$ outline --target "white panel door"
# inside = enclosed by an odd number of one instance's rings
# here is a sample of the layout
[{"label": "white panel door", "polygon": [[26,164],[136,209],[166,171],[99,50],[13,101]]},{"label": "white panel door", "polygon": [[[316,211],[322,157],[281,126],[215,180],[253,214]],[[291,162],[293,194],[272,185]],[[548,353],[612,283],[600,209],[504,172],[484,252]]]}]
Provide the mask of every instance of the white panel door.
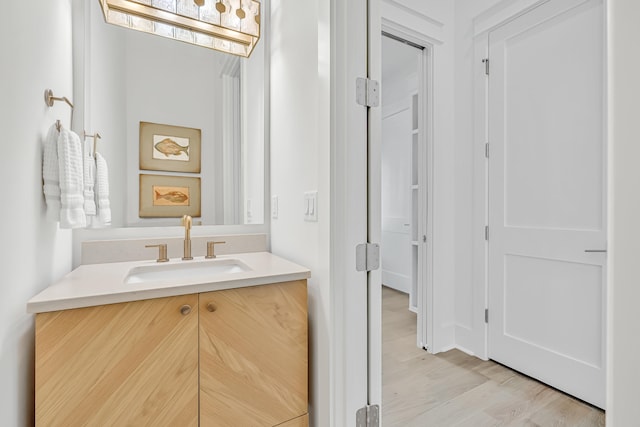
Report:
[{"label": "white panel door", "polygon": [[489,357],[601,408],[605,405],[605,362],[606,252],[586,252],[606,249],[605,114],[605,61],[604,48],[605,26],[604,7],[601,0],[551,0],[489,33],[490,74],[489,79],[489,254],[488,258],[489,284]]}]

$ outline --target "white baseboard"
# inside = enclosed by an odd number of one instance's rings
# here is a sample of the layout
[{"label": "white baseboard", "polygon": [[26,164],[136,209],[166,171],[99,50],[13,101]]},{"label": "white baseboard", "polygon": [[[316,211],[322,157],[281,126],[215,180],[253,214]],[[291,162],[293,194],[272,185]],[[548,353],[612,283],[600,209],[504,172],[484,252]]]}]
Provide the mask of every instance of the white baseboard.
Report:
[{"label": "white baseboard", "polygon": [[408,294],[410,293],[411,285],[411,281],[410,277],[387,270],[382,270],[382,283],[383,285],[401,292]]}]

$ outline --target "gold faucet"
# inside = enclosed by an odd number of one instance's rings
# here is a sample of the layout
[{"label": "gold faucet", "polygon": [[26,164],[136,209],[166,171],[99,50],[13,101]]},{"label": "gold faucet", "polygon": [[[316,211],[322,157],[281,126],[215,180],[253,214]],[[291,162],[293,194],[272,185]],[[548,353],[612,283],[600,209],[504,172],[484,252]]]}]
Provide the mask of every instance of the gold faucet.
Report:
[{"label": "gold faucet", "polygon": [[191,255],[191,245],[190,232],[192,224],[192,217],[188,215],[184,215],[182,218],[182,224],[185,228],[184,249],[184,255],[181,260],[193,260],[193,257]]}]

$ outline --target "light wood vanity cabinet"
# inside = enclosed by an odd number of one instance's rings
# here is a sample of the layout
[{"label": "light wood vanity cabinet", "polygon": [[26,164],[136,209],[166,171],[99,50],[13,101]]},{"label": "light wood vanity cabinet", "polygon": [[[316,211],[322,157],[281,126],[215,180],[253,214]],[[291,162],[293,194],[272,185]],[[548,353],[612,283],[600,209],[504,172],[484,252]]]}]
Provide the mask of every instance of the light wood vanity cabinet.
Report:
[{"label": "light wood vanity cabinet", "polygon": [[307,301],[306,280],[295,281],[188,295],[36,314],[36,426],[112,425],[125,426],[308,426],[307,407],[308,398]]}]

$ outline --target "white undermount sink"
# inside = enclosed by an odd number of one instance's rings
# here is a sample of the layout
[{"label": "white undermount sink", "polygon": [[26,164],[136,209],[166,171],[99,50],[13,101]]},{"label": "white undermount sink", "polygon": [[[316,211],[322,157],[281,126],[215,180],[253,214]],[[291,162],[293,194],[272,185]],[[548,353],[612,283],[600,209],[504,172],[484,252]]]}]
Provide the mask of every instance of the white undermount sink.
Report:
[{"label": "white undermount sink", "polygon": [[192,283],[197,282],[205,283],[217,279],[221,276],[252,270],[239,260],[231,259],[215,259],[210,260],[178,261],[174,263],[139,266],[131,268],[124,280],[125,285],[158,282],[164,282],[169,281],[178,283],[183,282],[188,282]]}]

